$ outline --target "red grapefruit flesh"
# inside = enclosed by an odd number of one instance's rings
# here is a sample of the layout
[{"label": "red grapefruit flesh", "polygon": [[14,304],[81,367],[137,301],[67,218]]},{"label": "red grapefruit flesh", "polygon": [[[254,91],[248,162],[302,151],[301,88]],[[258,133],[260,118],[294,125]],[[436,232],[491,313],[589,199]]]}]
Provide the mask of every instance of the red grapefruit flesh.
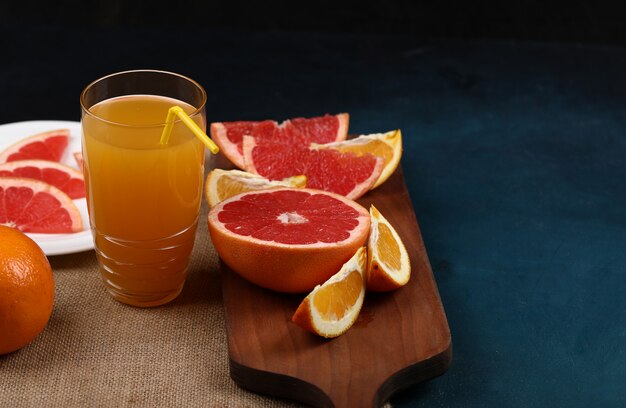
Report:
[{"label": "red grapefruit flesh", "polygon": [[21,177],[39,180],[50,184],[66,193],[72,199],[85,198],[85,186],[83,174],[71,167],[55,162],[43,160],[21,160],[19,161],[10,162],[0,164],[0,177]]},{"label": "red grapefruit flesh", "polygon": [[369,233],[370,219],[368,212],[359,204],[340,195],[319,190],[295,188],[246,192],[227,199],[211,209],[208,219],[209,232],[213,243],[222,261],[233,270],[249,281],[263,287],[281,292],[296,293],[309,291],[335,274],[342,266],[366,241]]},{"label": "red grapefruit flesh", "polygon": [[69,196],[57,188],[42,181],[24,178],[0,177],[0,224],[15,228],[23,232],[42,233],[70,233],[82,230],[82,221],[79,211]]},{"label": "red grapefruit flesh", "polygon": [[58,162],[61,160],[69,142],[70,133],[69,129],[60,129],[37,134],[26,138],[10,146],[0,153],[0,163],[22,160],[36,159],[47,160]]},{"label": "red grapefruit flesh", "polygon": [[211,136],[225,156],[242,170],[244,167],[242,144],[244,136],[251,136],[259,140],[270,140],[292,145],[308,146],[312,143],[326,143],[345,140],[347,136],[349,121],[349,114],[343,113],[335,115],[329,115],[307,118],[297,118],[286,120],[281,123],[271,120],[257,121],[213,122],[210,127]]},{"label": "red grapefruit flesh", "polygon": [[75,161],[78,167],[81,172],[83,171],[83,164],[84,162],[82,152],[74,152],[73,155]]},{"label": "red grapefruit flesh", "polygon": [[258,174],[271,180],[279,180],[296,175],[305,175],[307,179],[307,187],[337,193],[351,199],[357,199],[373,187],[380,175],[384,167],[384,159],[368,154],[359,156],[350,152],[343,152],[327,149],[312,149],[307,147],[286,145],[279,143],[265,141],[258,145],[255,138],[245,136],[243,143],[245,170],[252,173]]}]

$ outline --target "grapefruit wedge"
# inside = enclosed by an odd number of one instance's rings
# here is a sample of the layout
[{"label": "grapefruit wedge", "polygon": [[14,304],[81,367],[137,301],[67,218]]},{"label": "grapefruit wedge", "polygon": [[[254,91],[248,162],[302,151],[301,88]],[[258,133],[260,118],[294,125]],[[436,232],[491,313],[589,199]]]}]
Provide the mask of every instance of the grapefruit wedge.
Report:
[{"label": "grapefruit wedge", "polygon": [[79,210],[69,196],[57,188],[42,181],[24,178],[0,177],[0,224],[15,228],[23,232],[42,233],[70,233],[82,230],[82,221]]},{"label": "grapefruit wedge", "polygon": [[400,129],[394,131],[364,135],[344,141],[321,144],[312,143],[310,148],[317,149],[334,149],[343,152],[351,152],[357,155],[372,154],[372,155],[382,157],[384,161],[384,167],[380,176],[372,188],[377,187],[385,182],[398,167],[402,154],[402,137]]},{"label": "grapefruit wedge", "polygon": [[315,286],[323,283],[340,270],[343,264],[350,259],[367,240],[371,223],[369,213],[359,204],[340,195],[328,192],[304,188],[279,188],[275,189],[246,192],[222,201],[210,210],[208,218],[208,227],[213,244],[222,261],[242,277],[257,285],[280,292],[297,293],[311,291]]},{"label": "grapefruit wedge", "polygon": [[254,174],[258,174],[271,180],[280,180],[297,175],[304,175],[307,179],[307,187],[337,193],[353,200],[359,198],[373,187],[379,178],[384,167],[384,159],[371,154],[358,155],[352,152],[342,152],[335,149],[323,149],[285,144],[268,141],[259,142],[254,138],[245,135],[243,143],[245,170]]},{"label": "grapefruit wedge", "polygon": [[225,156],[239,168],[244,169],[243,149],[242,145],[244,136],[254,137],[258,142],[267,140],[291,145],[308,146],[312,143],[327,143],[345,140],[347,136],[349,121],[349,113],[342,113],[334,115],[327,114],[322,116],[307,118],[293,118],[279,123],[273,120],[253,121],[218,122],[212,123],[210,127],[211,136]]},{"label": "grapefruit wedge", "polygon": [[21,177],[39,180],[50,184],[66,193],[72,199],[85,198],[85,185],[82,173],[71,167],[55,162],[43,160],[19,160],[0,164],[0,177]]},{"label": "grapefruit wedge", "polygon": [[69,129],[59,129],[33,135],[25,138],[10,146],[0,153],[0,163],[15,161],[19,160],[38,159],[58,162],[61,160],[69,142],[70,133]]}]

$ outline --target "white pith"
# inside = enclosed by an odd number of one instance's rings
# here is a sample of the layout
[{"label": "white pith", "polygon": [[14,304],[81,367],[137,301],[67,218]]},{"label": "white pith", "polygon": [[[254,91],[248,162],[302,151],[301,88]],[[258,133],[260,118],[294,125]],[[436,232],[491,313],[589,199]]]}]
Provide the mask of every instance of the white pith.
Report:
[{"label": "white pith", "polygon": [[302,224],[308,222],[308,219],[304,217],[297,213],[291,212],[287,212],[280,214],[277,218],[278,220],[284,224]]}]

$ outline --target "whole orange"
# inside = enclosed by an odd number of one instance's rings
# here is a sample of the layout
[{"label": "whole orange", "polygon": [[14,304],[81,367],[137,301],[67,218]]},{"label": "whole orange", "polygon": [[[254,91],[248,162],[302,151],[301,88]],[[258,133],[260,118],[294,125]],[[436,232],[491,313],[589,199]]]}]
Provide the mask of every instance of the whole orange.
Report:
[{"label": "whole orange", "polygon": [[30,238],[16,229],[0,225],[0,354],[6,354],[17,350],[32,342],[45,328],[51,316],[54,300],[54,280],[51,267],[45,255],[39,246]]}]

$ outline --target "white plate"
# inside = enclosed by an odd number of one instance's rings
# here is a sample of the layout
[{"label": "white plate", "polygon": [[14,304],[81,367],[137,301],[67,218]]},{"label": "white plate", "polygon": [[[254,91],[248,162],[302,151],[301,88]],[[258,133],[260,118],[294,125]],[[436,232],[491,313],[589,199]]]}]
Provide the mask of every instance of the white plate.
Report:
[{"label": "white plate", "polygon": [[[52,130],[65,128],[70,130],[70,141],[61,162],[71,167],[78,168],[73,156],[74,152],[81,151],[81,128],[79,122],[67,121],[26,121],[0,125],[0,151],[26,137],[39,133]],[[83,231],[67,234],[41,234],[27,233],[42,249],[46,255],[55,255],[75,253],[93,249],[93,240],[89,225],[86,198],[73,200],[80,212],[83,224]]]}]

